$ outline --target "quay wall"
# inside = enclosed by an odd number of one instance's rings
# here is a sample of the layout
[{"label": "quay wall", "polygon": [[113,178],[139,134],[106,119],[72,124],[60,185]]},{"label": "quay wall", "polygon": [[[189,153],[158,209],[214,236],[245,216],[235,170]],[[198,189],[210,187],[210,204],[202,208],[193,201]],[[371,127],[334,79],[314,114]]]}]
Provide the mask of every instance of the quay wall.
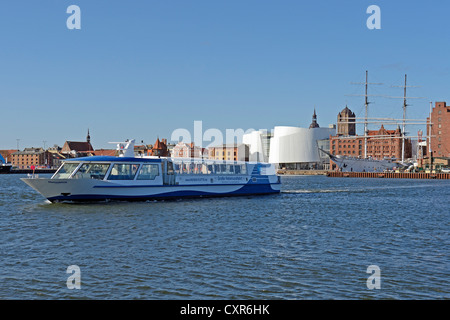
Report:
[{"label": "quay wall", "polygon": [[450,173],[419,173],[397,172],[384,172],[380,173],[372,172],[344,172],[330,171],[325,174],[329,177],[343,177],[366,178],[389,178],[412,179],[450,179]]},{"label": "quay wall", "polygon": [[324,170],[278,170],[277,173],[279,175],[326,175],[328,171]]}]

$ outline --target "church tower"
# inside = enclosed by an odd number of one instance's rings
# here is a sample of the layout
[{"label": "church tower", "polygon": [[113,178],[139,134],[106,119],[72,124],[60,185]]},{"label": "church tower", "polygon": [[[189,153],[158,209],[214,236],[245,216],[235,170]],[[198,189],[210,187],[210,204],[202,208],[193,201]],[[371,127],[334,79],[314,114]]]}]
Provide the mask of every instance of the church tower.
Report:
[{"label": "church tower", "polygon": [[355,114],[346,106],[338,115],[337,120],[337,135],[352,136],[356,135],[356,133]]},{"label": "church tower", "polygon": [[312,122],[309,127],[310,129],[313,128],[319,128],[319,124],[317,122],[317,117],[315,108],[314,107],[314,112],[312,118]]},{"label": "church tower", "polygon": [[86,142],[90,143],[90,137],[89,128],[88,131],[86,139]]}]

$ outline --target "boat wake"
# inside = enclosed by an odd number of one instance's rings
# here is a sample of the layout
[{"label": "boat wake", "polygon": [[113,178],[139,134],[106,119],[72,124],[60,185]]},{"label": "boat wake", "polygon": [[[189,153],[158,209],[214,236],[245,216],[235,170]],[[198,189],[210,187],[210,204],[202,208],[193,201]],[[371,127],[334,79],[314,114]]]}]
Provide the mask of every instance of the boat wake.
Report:
[{"label": "boat wake", "polygon": [[296,194],[315,193],[339,193],[358,192],[365,192],[362,190],[358,190],[340,189],[312,189],[310,190],[304,189],[300,190],[282,190],[281,193],[290,194]]}]

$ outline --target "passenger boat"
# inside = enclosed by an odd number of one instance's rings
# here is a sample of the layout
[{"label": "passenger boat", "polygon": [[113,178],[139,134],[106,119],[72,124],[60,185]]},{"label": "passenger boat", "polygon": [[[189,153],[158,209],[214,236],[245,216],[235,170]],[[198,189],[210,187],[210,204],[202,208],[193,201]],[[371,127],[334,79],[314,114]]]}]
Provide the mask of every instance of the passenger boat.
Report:
[{"label": "passenger boat", "polygon": [[193,197],[208,197],[275,194],[280,192],[281,183],[273,164],[250,162],[226,161],[190,158],[134,157],[134,139],[124,144],[118,144],[119,156],[94,156],[65,160],[56,172],[51,178],[21,178],[25,183],[40,193],[51,202],[67,202],[118,200],[130,201],[167,199]]},{"label": "passenger boat", "polygon": [[12,165],[5,160],[1,154],[0,155],[0,173],[9,173],[11,171]]}]

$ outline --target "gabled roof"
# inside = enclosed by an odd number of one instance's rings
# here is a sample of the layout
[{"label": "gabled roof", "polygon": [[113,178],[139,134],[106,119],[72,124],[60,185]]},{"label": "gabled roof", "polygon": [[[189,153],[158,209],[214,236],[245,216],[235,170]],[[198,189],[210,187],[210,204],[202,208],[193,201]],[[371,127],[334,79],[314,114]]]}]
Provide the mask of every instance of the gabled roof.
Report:
[{"label": "gabled roof", "polygon": [[70,141],[66,141],[63,147],[62,152],[68,152],[73,151],[80,152],[93,151],[92,144],[91,146],[90,142],[82,142]]},{"label": "gabled roof", "polygon": [[159,138],[158,138],[153,147],[153,149],[162,149],[162,146],[160,141]]},{"label": "gabled roof", "polygon": [[380,135],[397,135],[401,132],[399,128],[398,128],[395,130],[386,130],[382,124],[379,130],[369,130],[368,133],[369,136]]}]

